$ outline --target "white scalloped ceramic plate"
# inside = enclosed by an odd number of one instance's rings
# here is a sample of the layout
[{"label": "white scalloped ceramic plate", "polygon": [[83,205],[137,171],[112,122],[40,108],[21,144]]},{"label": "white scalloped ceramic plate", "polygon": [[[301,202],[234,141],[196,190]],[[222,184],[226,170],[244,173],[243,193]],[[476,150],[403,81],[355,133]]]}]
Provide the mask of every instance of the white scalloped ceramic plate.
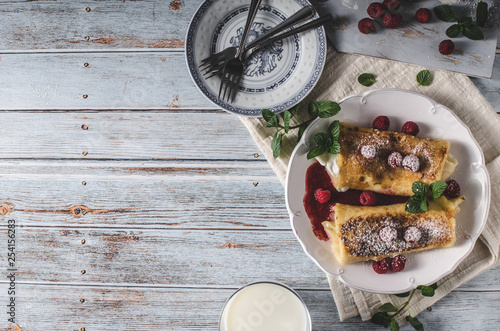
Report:
[{"label": "white scalloped ceramic plate", "polygon": [[[287,174],[286,187],[286,200],[292,227],[305,252],[324,271],[354,288],[375,293],[401,293],[412,289],[419,285],[427,285],[435,282],[453,271],[470,252],[483,229],[488,215],[490,200],[490,181],[481,149],[468,128],[449,109],[427,97],[410,91],[391,89],[380,89],[342,99],[340,103],[342,110],[332,119],[318,119],[310,125],[292,154]],[[453,247],[426,251],[407,255],[407,264],[402,272],[379,275],[374,272],[369,262],[364,262],[341,266],[336,261],[330,248],[330,243],[317,239],[313,233],[311,225],[303,205],[303,198],[305,191],[305,179],[306,169],[315,161],[305,158],[313,143],[314,133],[325,131],[331,121],[335,119],[351,124],[364,127],[371,127],[372,120],[379,115],[387,115],[391,121],[390,130],[399,131],[403,123],[410,120],[418,123],[420,130],[418,137],[442,138],[451,141],[451,152],[458,160],[459,164],[452,178],[456,179],[461,186],[461,193],[467,198],[460,206],[460,211],[456,217],[457,242]]]},{"label": "white scalloped ceramic plate", "polygon": [[[247,58],[244,74],[234,102],[230,103],[218,99],[220,77],[205,79],[198,68],[201,60],[228,47],[238,45],[247,16],[250,0],[204,0],[192,18],[186,37],[186,60],[189,72],[197,88],[215,105],[235,114],[247,116],[261,116],[261,110],[266,107],[277,114],[296,105],[310,92],[319,79],[325,63],[327,46],[324,28],[320,27],[288,38],[266,47]],[[248,40],[251,40],[273,27],[305,6],[310,5],[309,0],[263,0],[255,19]]]}]

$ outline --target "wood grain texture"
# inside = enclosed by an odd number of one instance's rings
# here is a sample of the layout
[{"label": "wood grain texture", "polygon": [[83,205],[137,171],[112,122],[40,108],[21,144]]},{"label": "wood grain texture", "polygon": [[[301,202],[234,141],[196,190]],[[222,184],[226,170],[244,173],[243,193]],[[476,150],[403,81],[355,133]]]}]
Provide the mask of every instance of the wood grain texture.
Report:
[{"label": "wood grain texture", "polygon": [[[19,292],[17,304],[19,325],[22,331],[45,330],[79,330],[83,327],[87,330],[117,330],[117,325],[121,331],[136,330],[217,330],[220,311],[229,297],[236,288],[223,289],[216,291],[200,288],[161,288],[113,287],[107,288],[91,286],[65,286],[18,284]],[[473,293],[456,291],[432,306],[432,311],[424,311],[417,316],[427,330],[446,330],[451,324],[453,330],[463,331],[476,330],[497,330],[498,320],[487,317],[496,316],[500,305],[497,292],[489,292]],[[331,294],[328,290],[315,290],[297,289],[298,294],[303,298],[310,312],[314,330],[344,330],[348,331],[369,330],[384,330],[379,326],[355,318],[340,322]],[[6,321],[2,318],[0,325],[1,330],[8,330]],[[0,304],[4,307],[7,303],[5,297],[0,297]],[[7,286],[0,284],[0,291],[5,292]],[[401,330],[412,330],[411,326],[405,325]],[[482,305],[481,301],[489,301],[490,305]]]},{"label": "wood grain texture", "polygon": [[[183,52],[144,52],[136,53],[122,52],[100,53],[83,53],[0,54],[0,75],[3,79],[0,83],[0,110],[15,110],[19,111],[34,110],[48,111],[75,110],[163,110],[175,111],[186,110],[189,114],[193,109],[217,111],[218,107],[214,106],[195,86],[187,70]],[[496,56],[492,80],[473,78],[474,83],[496,110],[500,113],[500,56]],[[88,62],[88,67],[83,66]]]}]

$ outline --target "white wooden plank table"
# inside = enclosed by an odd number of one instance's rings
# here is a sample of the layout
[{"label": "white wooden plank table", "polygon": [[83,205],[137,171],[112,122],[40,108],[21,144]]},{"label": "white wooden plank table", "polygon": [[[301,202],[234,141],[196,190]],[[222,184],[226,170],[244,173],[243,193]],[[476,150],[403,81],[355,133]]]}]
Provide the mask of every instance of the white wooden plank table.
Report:
[{"label": "white wooden plank table", "polygon": [[[197,91],[186,70],[183,47],[188,24],[200,0],[78,1],[0,1],[2,35],[0,47],[0,307],[0,330],[16,330],[7,320],[8,291],[7,248],[8,220],[16,221],[16,320],[21,330],[216,330],[221,307],[232,292],[246,283],[266,279],[284,282],[298,291],[310,309],[314,330],[378,330],[382,328],[356,318],[340,323],[325,276],[303,252],[290,229],[284,198],[284,189],[237,117],[215,108]],[[498,330],[500,303],[500,268],[495,268],[463,285],[419,316],[428,330]],[[497,55],[492,80],[472,79],[495,109],[500,113],[500,59]]]}]

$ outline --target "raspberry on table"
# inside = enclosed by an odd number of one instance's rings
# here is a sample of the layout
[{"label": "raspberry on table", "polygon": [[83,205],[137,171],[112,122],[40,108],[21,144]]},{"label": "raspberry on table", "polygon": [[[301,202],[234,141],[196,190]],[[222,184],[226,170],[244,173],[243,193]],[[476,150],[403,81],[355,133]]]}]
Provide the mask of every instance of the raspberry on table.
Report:
[{"label": "raspberry on table", "polygon": [[372,267],[375,272],[379,274],[386,274],[390,267],[390,265],[386,259],[384,259],[379,261],[375,261],[372,263]]},{"label": "raspberry on table", "polygon": [[391,29],[398,27],[401,23],[402,19],[402,15],[399,13],[391,14],[393,13],[385,13],[383,17],[383,22],[386,27],[386,28]]},{"label": "raspberry on table", "polygon": [[375,32],[375,26],[373,21],[369,18],[362,18],[358,23],[358,28],[361,33],[365,34],[369,34],[373,32]]},{"label": "raspberry on table", "polygon": [[391,264],[392,271],[396,272],[400,272],[401,271],[405,268],[406,260],[405,256],[401,255],[397,255],[399,256],[394,257]]},{"label": "raspberry on table", "polygon": [[388,158],[388,163],[392,168],[396,168],[401,166],[403,159],[402,155],[398,152],[394,152],[390,154]]},{"label": "raspberry on table", "polygon": [[403,167],[408,170],[413,172],[417,172],[418,171],[420,167],[420,163],[418,157],[414,155],[410,154],[410,155],[405,156],[402,163]]},{"label": "raspberry on table", "polygon": [[368,15],[372,18],[378,18],[382,16],[387,8],[381,3],[377,2],[373,2],[368,6],[367,11]]},{"label": "raspberry on table", "polygon": [[453,41],[449,40],[443,40],[439,45],[439,52],[444,55],[448,55],[452,53],[454,49],[454,45]]},{"label": "raspberry on table", "polygon": [[451,179],[446,182],[448,186],[447,187],[444,192],[443,195],[449,199],[451,199],[456,198],[460,196],[460,186],[456,180]]},{"label": "raspberry on table", "polygon": [[421,8],[417,10],[415,16],[416,20],[421,23],[427,23],[431,20],[432,16],[432,14],[430,10],[426,8]]},{"label": "raspberry on table", "polygon": [[383,241],[389,244],[396,240],[397,236],[397,231],[394,227],[388,226],[386,226],[379,231],[379,238]]},{"label": "raspberry on table", "polygon": [[387,8],[387,9],[392,10],[390,11],[397,10],[400,6],[400,1],[398,0],[384,0],[383,3]]},{"label": "raspberry on table", "polygon": [[360,203],[365,206],[373,206],[376,204],[377,200],[376,194],[374,192],[370,191],[363,191],[360,196]]},{"label": "raspberry on table", "polygon": [[388,117],[386,116],[379,116],[377,117],[376,117],[372,124],[373,128],[376,129],[384,131],[388,129],[390,125],[390,121]]},{"label": "raspberry on table", "polygon": [[402,128],[402,132],[408,134],[415,136],[419,133],[419,129],[418,125],[414,122],[410,121],[406,121],[408,122],[405,122]]},{"label": "raspberry on table", "polygon": [[376,147],[372,145],[366,145],[361,147],[361,153],[365,158],[370,159],[374,158],[376,155]]},{"label": "raspberry on table", "polygon": [[315,191],[315,197],[318,202],[323,204],[328,202],[330,200],[331,196],[331,191],[327,190],[324,190],[320,188]]},{"label": "raspberry on table", "polygon": [[421,231],[416,227],[408,227],[405,232],[404,237],[405,241],[409,243],[414,243],[419,241],[421,237]]}]

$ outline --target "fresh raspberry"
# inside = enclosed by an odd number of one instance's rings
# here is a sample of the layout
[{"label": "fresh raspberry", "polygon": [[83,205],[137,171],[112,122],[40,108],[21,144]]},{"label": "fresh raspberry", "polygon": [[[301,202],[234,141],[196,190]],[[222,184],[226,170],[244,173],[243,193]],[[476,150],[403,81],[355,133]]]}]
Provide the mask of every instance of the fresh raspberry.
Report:
[{"label": "fresh raspberry", "polygon": [[400,272],[401,271],[405,268],[406,260],[405,256],[401,255],[397,255],[399,256],[394,257],[391,264],[392,270],[392,271],[396,272]]},{"label": "fresh raspberry", "polygon": [[460,186],[456,180],[451,179],[446,182],[448,186],[447,187],[444,192],[443,195],[449,199],[451,199],[456,198],[460,196]]},{"label": "fresh raspberry", "polygon": [[361,147],[361,153],[365,158],[370,159],[374,158],[376,155],[376,150],[375,146],[371,145],[366,145]]},{"label": "fresh raspberry", "polygon": [[386,226],[379,231],[379,238],[383,241],[389,244],[393,242],[397,237],[397,231],[394,227],[388,226]]},{"label": "fresh raspberry", "polygon": [[421,23],[428,23],[431,19],[432,18],[432,14],[430,10],[426,8],[421,8],[416,11],[416,15],[415,16],[417,21]]},{"label": "fresh raspberry", "polygon": [[414,243],[419,241],[421,237],[421,232],[418,228],[414,227],[408,227],[405,232],[404,237],[405,241],[409,243]]},{"label": "fresh raspberry", "polygon": [[375,32],[375,26],[373,21],[369,18],[362,18],[358,23],[358,28],[361,33],[365,34],[369,34],[373,32]]},{"label": "fresh raspberry", "polygon": [[386,27],[386,28],[391,29],[398,27],[401,23],[402,19],[402,15],[399,13],[391,14],[393,13],[386,13],[383,17],[383,22]]},{"label": "fresh raspberry", "polygon": [[381,17],[384,13],[386,9],[386,7],[381,3],[377,2],[373,2],[368,6],[367,11],[368,15],[372,18],[377,18]]},{"label": "fresh raspberry", "polygon": [[376,273],[381,274],[386,274],[389,269],[390,265],[386,259],[384,259],[380,261],[374,261],[372,265],[372,267]]},{"label": "fresh raspberry", "polygon": [[410,121],[406,121],[408,122],[405,122],[402,128],[402,132],[408,134],[415,136],[419,133],[419,129],[418,125],[414,122]]},{"label": "fresh raspberry", "polygon": [[454,49],[454,45],[453,41],[449,40],[443,40],[439,45],[439,52],[444,55],[448,55],[452,53]]},{"label": "fresh raspberry", "polygon": [[400,6],[400,1],[398,0],[384,0],[383,3],[387,8],[387,9],[392,10],[390,11],[397,10]]},{"label": "fresh raspberry", "polygon": [[418,157],[414,155],[408,155],[404,157],[402,164],[404,168],[413,172],[417,172],[418,171],[420,167],[420,163]]},{"label": "fresh raspberry", "polygon": [[365,206],[373,206],[376,204],[377,198],[375,193],[371,191],[363,191],[360,196],[360,203]]},{"label": "fresh raspberry", "polygon": [[315,191],[315,197],[318,202],[322,204],[326,203],[330,200],[331,194],[332,193],[328,190],[324,190],[320,188]]},{"label": "fresh raspberry", "polygon": [[373,126],[373,128],[384,131],[388,129],[390,125],[390,121],[388,117],[386,116],[379,116],[377,117],[376,117],[372,124]]},{"label": "fresh raspberry", "polygon": [[396,168],[401,166],[403,159],[402,155],[398,152],[394,152],[390,154],[388,158],[388,163],[391,167]]}]

